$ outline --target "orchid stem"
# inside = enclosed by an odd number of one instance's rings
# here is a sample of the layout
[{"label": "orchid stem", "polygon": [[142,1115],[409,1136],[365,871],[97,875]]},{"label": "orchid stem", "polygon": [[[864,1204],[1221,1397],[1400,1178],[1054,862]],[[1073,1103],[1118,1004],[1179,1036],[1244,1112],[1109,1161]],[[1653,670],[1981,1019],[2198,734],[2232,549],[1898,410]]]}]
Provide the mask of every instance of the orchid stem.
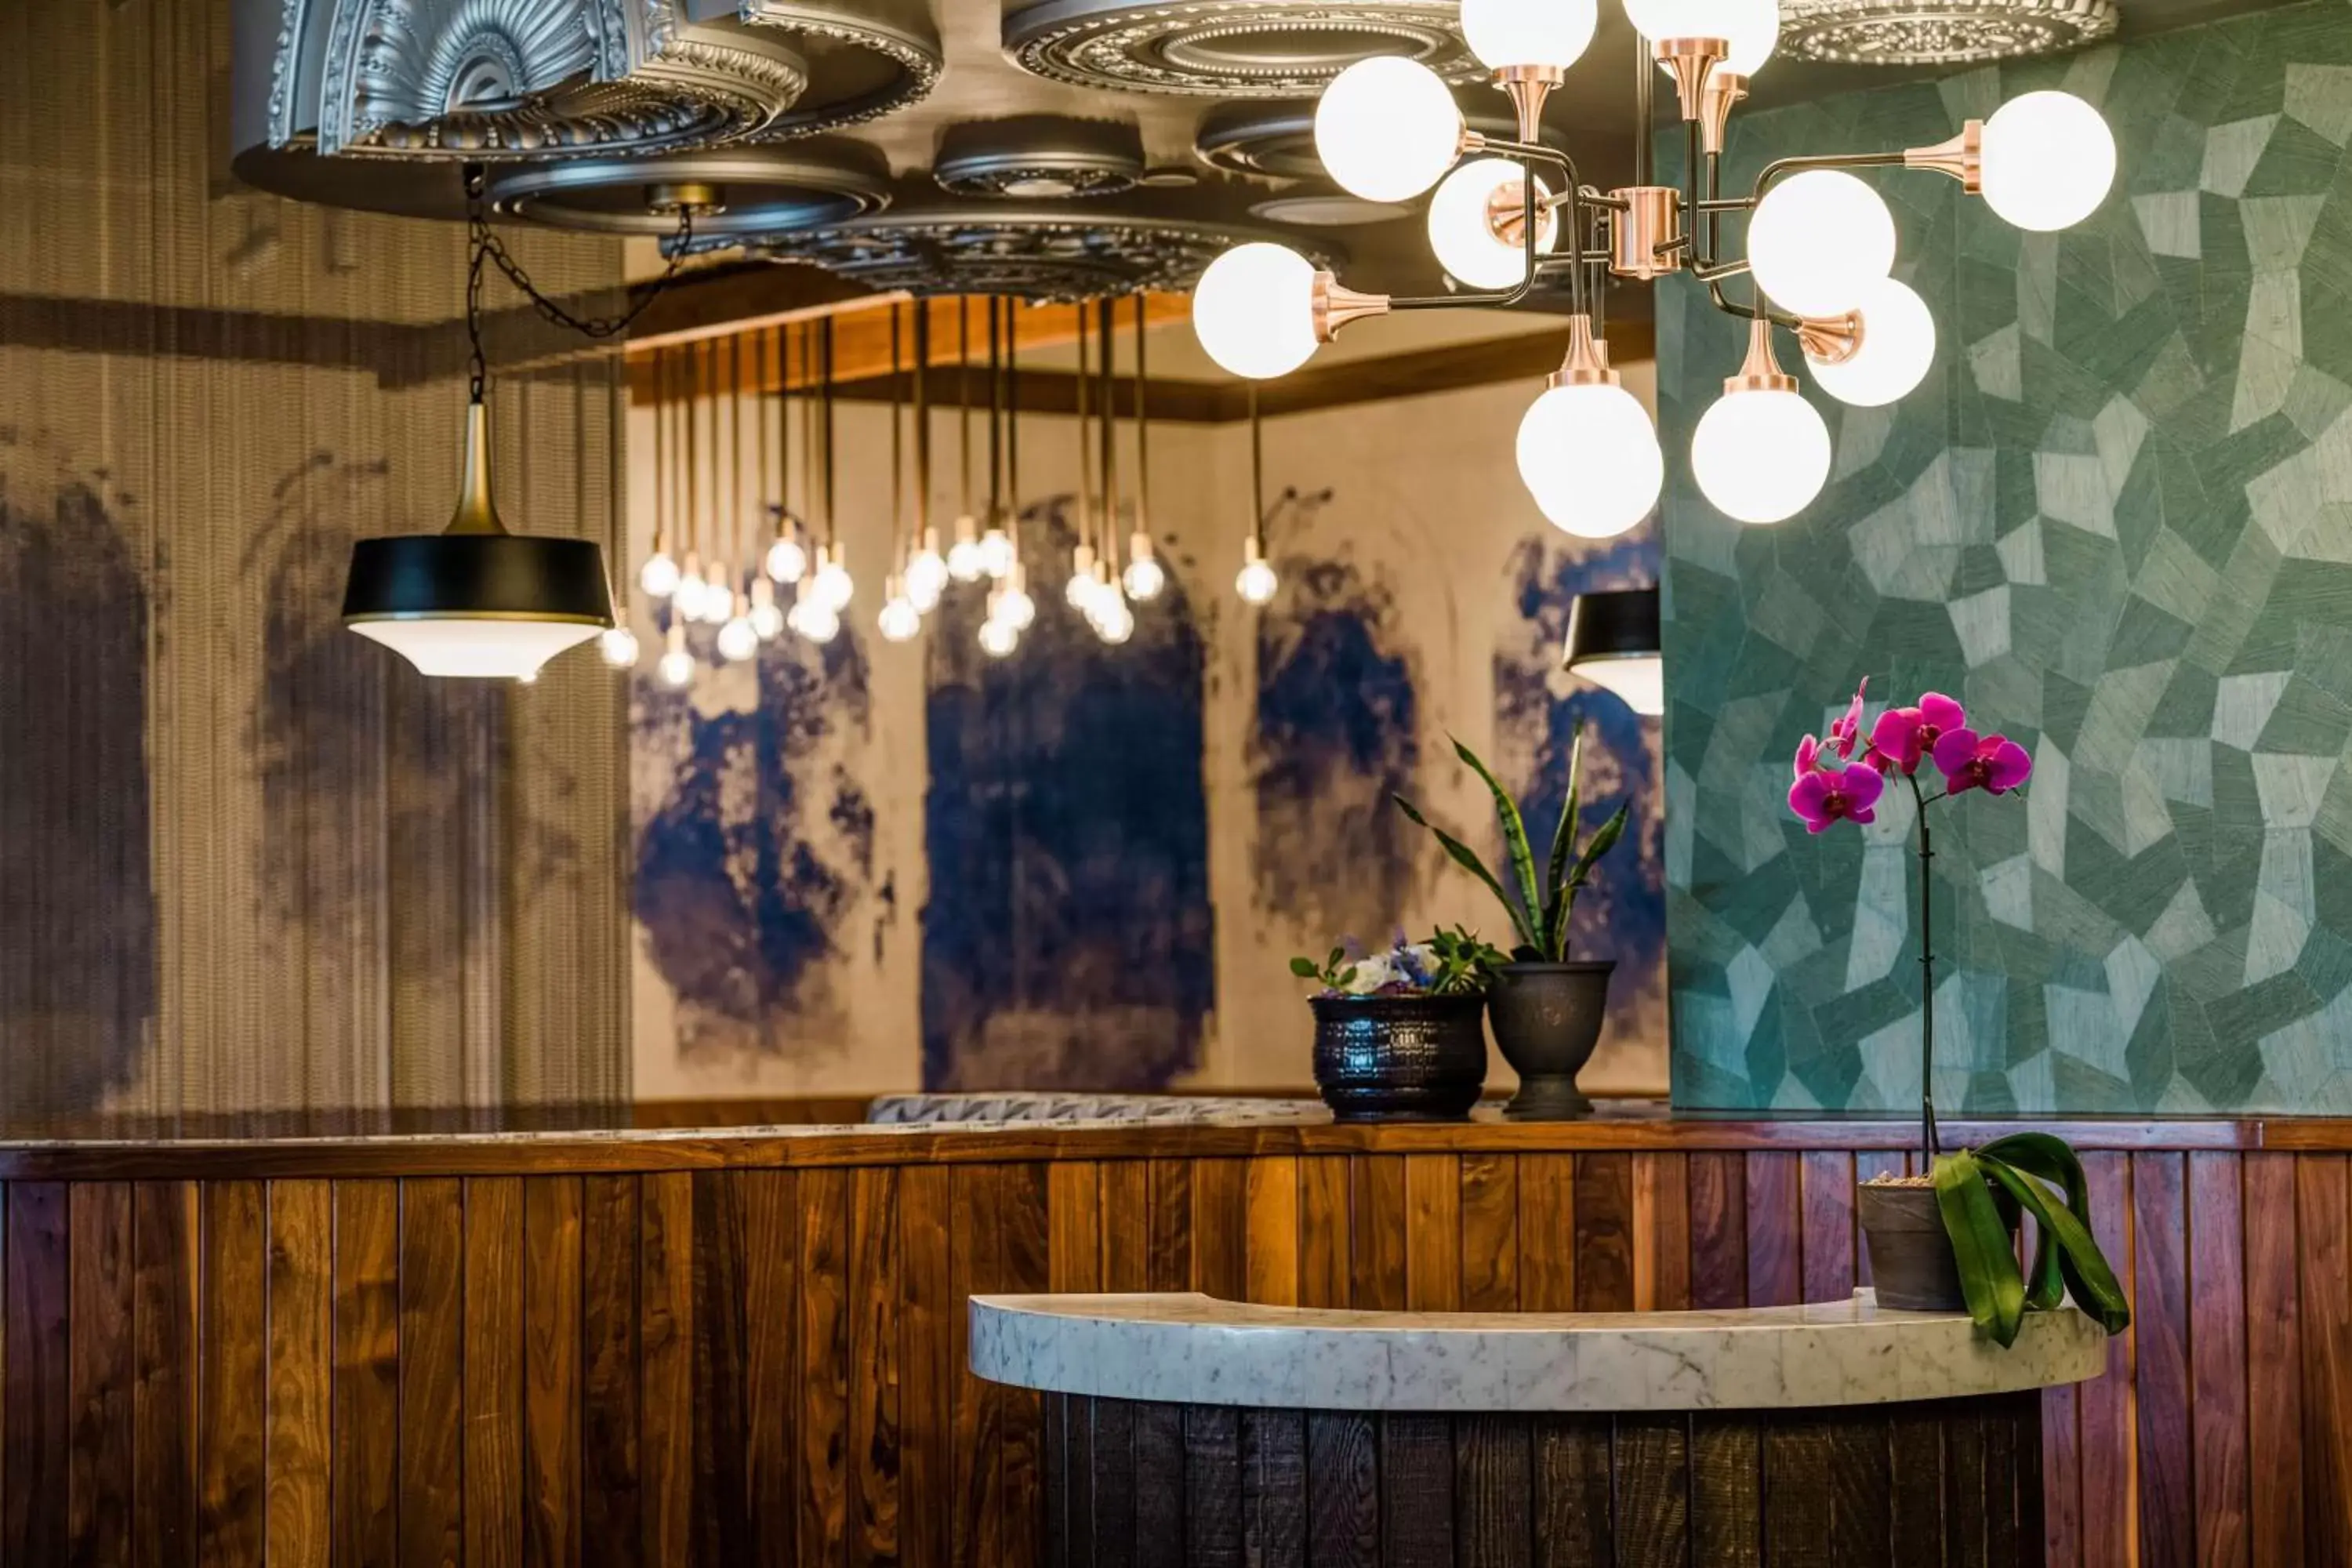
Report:
[{"label": "orchid stem", "polygon": [[1934,1066],[1934,961],[1932,950],[1931,863],[1934,857],[1926,809],[1932,800],[1921,789],[1914,773],[1906,775],[1915,797],[1920,878],[1920,963],[1922,966],[1922,1100],[1923,1142],[1931,1171],[1940,1151],[1932,1091]]}]

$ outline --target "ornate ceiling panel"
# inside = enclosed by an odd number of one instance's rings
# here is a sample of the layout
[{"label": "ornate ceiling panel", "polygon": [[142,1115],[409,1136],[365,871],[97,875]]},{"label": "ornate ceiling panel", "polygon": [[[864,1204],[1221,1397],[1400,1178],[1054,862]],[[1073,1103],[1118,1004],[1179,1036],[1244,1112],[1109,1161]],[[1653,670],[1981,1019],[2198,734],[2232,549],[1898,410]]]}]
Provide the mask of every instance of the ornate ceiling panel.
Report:
[{"label": "ornate ceiling panel", "polygon": [[1954,65],[2073,50],[2114,34],[2119,16],[2111,0],[1822,0],[1784,6],[1780,49],[1801,58],[1832,62],[1901,66]]},{"label": "ornate ceiling panel", "polygon": [[1347,65],[1376,53],[1418,59],[1451,80],[1471,80],[1486,74],[1459,37],[1458,6],[1447,0],[1047,0],[1006,16],[1003,46],[1017,65],[1037,76],[1088,89],[1231,97],[1309,97]]},{"label": "ornate ceiling panel", "polygon": [[846,223],[888,205],[890,174],[879,156],[858,143],[820,141],[782,147],[737,147],[651,156],[590,157],[512,164],[492,174],[488,193],[497,210],[537,224],[602,233],[669,237],[677,233],[682,206],[697,208],[692,230],[699,240],[717,242],[815,225]]},{"label": "ornate ceiling panel", "polygon": [[1031,200],[1111,195],[1132,188],[1144,178],[1145,162],[1141,139],[1131,123],[1027,115],[1005,121],[963,122],[943,132],[931,173],[940,187],[957,195]]}]

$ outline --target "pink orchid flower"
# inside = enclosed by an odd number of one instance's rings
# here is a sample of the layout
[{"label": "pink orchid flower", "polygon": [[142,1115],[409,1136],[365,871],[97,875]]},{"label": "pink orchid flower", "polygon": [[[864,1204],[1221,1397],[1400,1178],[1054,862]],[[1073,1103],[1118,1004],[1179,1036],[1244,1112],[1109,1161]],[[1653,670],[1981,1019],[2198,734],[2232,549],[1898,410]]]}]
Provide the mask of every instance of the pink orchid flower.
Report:
[{"label": "pink orchid flower", "polygon": [[1935,746],[1944,734],[1966,727],[1966,713],[1958,702],[1940,693],[1925,693],[1916,707],[1892,708],[1883,712],[1871,731],[1872,758],[1884,772],[1898,767],[1907,775],[1915,773],[1923,757],[1934,754]]},{"label": "pink orchid flower", "polygon": [[1819,834],[1841,819],[1865,825],[1874,820],[1874,806],[1884,789],[1884,780],[1877,772],[1864,765],[1842,769],[1824,769],[1801,774],[1793,784],[1788,797],[1790,809],[1805,822],[1809,833]]},{"label": "pink orchid flower", "polygon": [[1817,737],[1808,734],[1801,739],[1796,750],[1793,763],[1793,776],[1799,780],[1815,770],[1822,747]]},{"label": "pink orchid flower", "polygon": [[1958,728],[1944,733],[1935,744],[1932,757],[1946,779],[1948,793],[1955,795],[1978,787],[1998,796],[2024,784],[2032,772],[2032,758],[2022,746],[1998,733],[1980,737],[1967,728]]},{"label": "pink orchid flower", "polygon": [[1845,715],[1831,724],[1830,740],[1841,760],[1851,759],[1861,738],[1861,729],[1868,679],[1865,675],[1858,686]]}]

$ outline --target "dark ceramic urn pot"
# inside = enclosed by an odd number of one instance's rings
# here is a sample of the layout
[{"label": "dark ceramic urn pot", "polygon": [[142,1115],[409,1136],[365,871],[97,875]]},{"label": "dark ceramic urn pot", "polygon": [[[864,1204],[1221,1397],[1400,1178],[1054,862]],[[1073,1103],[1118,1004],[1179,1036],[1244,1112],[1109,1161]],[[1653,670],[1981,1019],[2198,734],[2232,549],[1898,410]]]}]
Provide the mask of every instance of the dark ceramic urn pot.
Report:
[{"label": "dark ceramic urn pot", "polygon": [[1480,1098],[1488,1058],[1483,1020],[1485,997],[1475,995],[1326,995],[1310,999],[1317,1026],[1312,1067],[1318,1089],[1338,1120],[1344,1121],[1419,1121],[1464,1120]]},{"label": "dark ceramic urn pot", "polygon": [[1877,1300],[1881,1307],[1907,1310],[1948,1311],[1967,1310],[1955,1256],[1932,1186],[1864,1184],[1856,1188],[1859,1219],[1864,1230]]},{"label": "dark ceramic urn pot", "polygon": [[1594,1053],[1606,1016],[1608,990],[1616,962],[1515,963],[1502,968],[1487,997],[1496,1046],[1519,1077],[1521,1086],[1505,1111],[1512,1120],[1571,1120],[1590,1113],[1592,1103],[1576,1087],[1576,1077]]}]

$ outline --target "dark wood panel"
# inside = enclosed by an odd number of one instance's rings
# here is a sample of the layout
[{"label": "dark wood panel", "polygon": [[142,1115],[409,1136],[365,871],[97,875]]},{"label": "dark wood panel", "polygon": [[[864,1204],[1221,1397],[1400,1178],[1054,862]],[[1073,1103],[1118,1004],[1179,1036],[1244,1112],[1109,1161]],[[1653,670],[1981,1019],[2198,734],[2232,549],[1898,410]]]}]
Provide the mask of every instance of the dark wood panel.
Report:
[{"label": "dark wood panel", "polygon": [[1451,1423],[1445,1416],[1392,1414],[1381,1417],[1379,1459],[1383,1564],[1388,1568],[1450,1568],[1455,1560],[1454,1458]]},{"label": "dark wood panel", "polygon": [[404,1568],[430,1568],[457,1560],[462,1549],[462,1424],[453,1418],[461,1403],[463,1188],[456,1178],[425,1178],[404,1184],[400,1206],[399,1419],[399,1477],[398,1560]]},{"label": "dark wood panel", "polygon": [[1830,1484],[1832,1434],[1825,1422],[1789,1421],[1771,1424],[1762,1436],[1764,1560],[1775,1568],[1832,1568],[1836,1541],[1832,1533],[1834,1512]]},{"label": "dark wood panel", "polygon": [[1405,1170],[1402,1155],[1366,1155],[1350,1163],[1350,1305],[1358,1309],[1401,1310],[1405,1306],[1407,1290],[1407,1259]]},{"label": "dark wood panel", "polygon": [[1248,1221],[1247,1162],[1236,1159],[1217,1158],[1192,1162],[1191,1205],[1192,1248],[1192,1288],[1226,1300],[1245,1297],[1248,1284]]},{"label": "dark wood panel", "polygon": [[2187,1173],[2184,1155],[2160,1152],[2132,1156],[2137,1416],[2137,1420],[2139,1561],[2148,1568],[2194,1568],[2199,1561],[2191,1464]]},{"label": "dark wood panel", "polygon": [[[1038,1394],[1026,1390],[1005,1390],[1002,1426],[1003,1508],[999,1542],[1000,1562],[1013,1563],[1036,1561],[1043,1538],[1042,1411]],[[1013,1293],[1036,1293],[1049,1289],[1050,1267],[1045,1167],[1034,1163],[1005,1167],[1002,1188],[1000,1289]]]},{"label": "dark wood panel", "polygon": [[1088,1450],[1094,1456],[1099,1474],[1111,1478],[1108,1483],[1095,1487],[1091,1512],[1094,1533],[1094,1568],[1130,1568],[1138,1560],[1138,1519],[1142,1508],[1136,1469],[1136,1405],[1121,1400],[1093,1400]]},{"label": "dark wood panel", "polygon": [[[207,1183],[203,1196],[201,1381],[199,1563],[208,1568],[262,1563],[266,1545],[267,1381],[268,1247],[267,1191],[258,1182]],[[35,1482],[12,1454],[5,1463],[11,1496]],[[34,1545],[15,1562],[45,1563],[59,1560]],[[64,1349],[63,1300],[51,1354]],[[12,1214],[10,1263],[14,1280],[18,1235]],[[12,1331],[8,1342],[12,1361],[20,1342]]]},{"label": "dark wood panel", "polygon": [[1244,1562],[1252,1568],[1307,1568],[1307,1521],[1298,1500],[1307,1495],[1307,1420],[1301,1412],[1269,1410],[1244,1412],[1241,1436],[1242,1503]]},{"label": "dark wood panel", "polygon": [[1500,1415],[1455,1419],[1453,1423],[1456,1465],[1454,1498],[1459,1522],[1456,1560],[1462,1568],[1529,1568],[1533,1548],[1531,1427],[1528,1421]]},{"label": "dark wood panel", "polygon": [[1517,1212],[1517,1163],[1516,1156],[1480,1154],[1460,1160],[1460,1194],[1458,1202],[1459,1308],[1467,1310],[1519,1310]]},{"label": "dark wood panel", "polygon": [[639,1338],[640,1179],[633,1175],[593,1175],[582,1179],[581,1266],[582,1404],[580,1423],[582,1519],[579,1535],[582,1568],[633,1568],[644,1561],[641,1500]]},{"label": "dark wood panel", "polygon": [[1148,1164],[1148,1244],[1147,1289],[1158,1291],[1181,1291],[1194,1288],[1194,1257],[1192,1162],[1180,1159],[1154,1159]]},{"label": "dark wood panel", "polygon": [[1102,1290],[1104,1264],[1101,1169],[1095,1162],[1057,1162],[1047,1168],[1048,1248],[1050,1262],[1050,1289],[1056,1293],[1089,1293]]},{"label": "dark wood panel", "polygon": [[[973,1377],[969,1371],[969,1314],[953,1309],[949,1317],[954,1389],[950,1561],[958,1568],[991,1563],[1002,1528],[1003,1503],[1002,1438],[1003,1415],[1003,1388]],[[999,1166],[954,1170],[950,1179],[950,1271],[949,1301],[952,1303],[1000,1289],[1003,1253],[1002,1225],[1004,1177]],[[1107,1260],[1119,1271],[1131,1268],[1148,1283],[1148,1240],[1128,1256],[1107,1254]],[[1116,1178],[1120,1189],[1134,1186],[1139,1214],[1147,1213],[1148,1171],[1137,1161],[1133,1173]],[[1168,1466],[1181,1465],[1181,1440],[1155,1474],[1171,1474]],[[1148,1237],[1148,1226],[1138,1226],[1137,1239]],[[1115,1177],[1106,1169],[1107,1192]]]},{"label": "dark wood panel", "polygon": [[[583,1426],[582,1356],[585,1343],[583,1325],[583,1178],[551,1175],[525,1181],[521,1196],[523,1255],[528,1261],[523,1292],[521,1504],[524,1561],[537,1568],[573,1568],[583,1557],[580,1434]],[[682,1183],[688,1178],[664,1176],[656,1180]]]},{"label": "dark wood panel", "polygon": [[462,1368],[464,1561],[467,1568],[517,1568],[523,1562],[524,1514],[522,1489],[527,1344],[525,1290],[526,1227],[523,1181],[518,1178],[469,1179],[464,1188],[464,1293]]},{"label": "dark wood panel", "polygon": [[853,1564],[896,1563],[899,1556],[901,1435],[899,1310],[901,1294],[898,1172],[888,1167],[861,1167],[852,1173],[849,1205],[849,1270],[850,1356],[847,1386],[854,1526],[850,1556]]},{"label": "dark wood panel", "polygon": [[399,1371],[398,1185],[393,1182],[341,1182],[335,1189],[333,1434],[334,1563],[341,1568],[390,1568],[395,1559]]},{"label": "dark wood panel", "polygon": [[1567,1154],[1532,1153],[1517,1156],[1520,1310],[1564,1311],[1576,1310],[1575,1157]]},{"label": "dark wood panel", "polygon": [[1801,1156],[1785,1152],[1749,1153],[1746,1164],[1747,1304],[1758,1307],[1792,1304],[1802,1299],[1802,1247]]},{"label": "dark wood panel", "polygon": [[1734,1153],[1696,1152],[1689,1155],[1693,1306],[1703,1310],[1738,1307],[1748,1305],[1748,1258],[1746,1169],[1744,1156]]},{"label": "dark wood panel", "polygon": [[797,1395],[800,1453],[797,1540],[800,1562],[812,1566],[847,1562],[850,1543],[851,1464],[850,1386],[851,1316],[847,1292],[850,1241],[849,1172],[804,1172],[798,1179],[801,1205],[798,1258]]},{"label": "dark wood panel", "polygon": [[1307,1415],[1308,1526],[1313,1568],[1374,1568],[1381,1561],[1378,1428],[1374,1416],[1349,1413],[1315,1412]]},{"label": "dark wood panel", "polygon": [[268,1200],[269,1239],[268,1286],[268,1364],[267,1426],[266,1558],[276,1568],[326,1568],[332,1555],[331,1394],[333,1381],[333,1194],[331,1184],[319,1180],[274,1183]]},{"label": "dark wood panel", "polygon": [[1599,1152],[1578,1157],[1574,1169],[1575,1307],[1586,1311],[1622,1311],[1633,1310],[1632,1155],[1620,1152]]},{"label": "dark wood panel", "polygon": [[1693,1416],[1689,1457],[1691,1510],[1690,1539],[1691,1562],[1723,1568],[1757,1568],[1761,1561],[1763,1531],[1763,1458],[1761,1436],[1755,1425],[1739,1417],[1702,1413]]},{"label": "dark wood panel", "polygon": [[[2250,1154],[2244,1160],[2245,1212],[2258,1220],[2245,1226],[2246,1271],[2249,1554],[2254,1568],[2299,1568],[2303,1563],[2303,1373],[2296,1169],[2302,1160],[2290,1155]],[[2046,1451],[2056,1432],[2045,1434]]]},{"label": "dark wood panel", "polygon": [[0,1328],[5,1355],[6,1399],[0,1418],[0,1479],[5,1479],[5,1503],[0,1506],[0,1560],[11,1563],[62,1563],[67,1552],[70,1423],[68,1321],[70,1284],[68,1190],[64,1184],[21,1183],[8,1186],[5,1206],[6,1237],[5,1328]]},{"label": "dark wood panel", "polygon": [[1635,1228],[1635,1300],[1638,1310],[1683,1310],[1692,1307],[1690,1223],[1687,1156],[1672,1152],[1641,1152],[1633,1156]]},{"label": "dark wood panel", "polygon": [[[693,1217],[692,1176],[676,1172],[646,1175],[640,1184],[638,1258],[640,1378],[639,1498],[644,1562],[651,1568],[687,1563],[691,1550],[694,1366]],[[827,1276],[837,1299],[839,1273]]]},{"label": "dark wood panel", "polygon": [[197,1533],[199,1392],[196,1240],[200,1230],[197,1186],[187,1183],[145,1183],[133,1187],[134,1273],[133,1458],[135,1501],[130,1533],[133,1568],[186,1568],[194,1559]]},{"label": "dark wood panel", "polygon": [[693,1177],[692,1202],[693,1385],[691,1536],[695,1563],[704,1568],[729,1568],[753,1561],[754,1517],[760,1511],[749,1489],[750,1417],[747,1405],[748,1336],[743,1276],[749,1258],[742,1203],[742,1173],[710,1173]]},{"label": "dark wood panel", "polygon": [[2188,1157],[2189,1293],[2190,1333],[2190,1405],[2194,1425],[2189,1458],[2198,1534],[2193,1560],[2210,1568],[2249,1568],[2248,1385],[2252,1374],[2245,1307],[2244,1200],[2240,1155],[2201,1152]]},{"label": "dark wood panel", "polygon": [[1808,1301],[1832,1301],[1849,1298],[1854,1287],[1857,1234],[1855,1226],[1855,1176],[1853,1157],[1840,1151],[1822,1151],[1800,1155],[1801,1286],[1798,1300]]},{"label": "dark wood panel", "polygon": [[1149,1162],[1139,1158],[1100,1163],[1103,1269],[1103,1289],[1117,1292],[1138,1292],[1153,1289],[1151,1274],[1151,1213]]},{"label": "dark wood panel", "polygon": [[[2123,1568],[2128,1562],[2134,1513],[2131,1484],[2130,1341],[2127,1334],[2109,1341],[2107,1375],[2078,1389],[2078,1425],[2083,1452],[2081,1559],[2087,1568]],[[2129,1156],[2119,1153],[2092,1153],[2084,1157],[2095,1234],[2127,1295],[2134,1284]]]},{"label": "dark wood panel", "polygon": [[64,1319],[69,1321],[68,1405],[71,1417],[68,1542],[72,1564],[114,1564],[127,1561],[133,1496],[131,1351],[133,1328],[132,1192],[125,1185],[77,1184],[68,1195],[68,1283]]},{"label": "dark wood panel", "polygon": [[1243,1568],[1247,1556],[1244,1541],[1239,1413],[1231,1407],[1194,1406],[1183,1410],[1184,1469],[1183,1474],[1185,1559],[1189,1568]]},{"label": "dark wood panel", "polygon": [[[755,1535],[751,1568],[787,1568],[797,1561],[796,1518],[792,1506],[799,1461],[796,1406],[799,1196],[795,1173],[786,1171],[741,1172],[743,1330],[744,1478]],[[911,1246],[936,1244],[944,1252],[944,1170],[901,1173],[907,1191],[929,1190],[916,1176],[930,1177],[940,1192],[937,1209],[903,1215],[902,1227]],[[944,1335],[927,1322],[928,1341],[909,1337],[903,1353],[912,1360],[927,1353],[935,1362],[945,1353]],[[918,1237],[916,1220],[936,1216],[938,1237]],[[910,1551],[909,1561],[934,1563],[944,1561],[943,1552]],[[940,1422],[946,1408],[944,1385],[920,1393],[938,1397]],[[908,1518],[936,1517],[938,1509],[915,1510]],[[909,1536],[928,1547],[945,1536]]]},{"label": "dark wood panel", "polygon": [[[950,1173],[943,1169],[910,1167],[900,1172],[901,1337],[902,1541],[908,1563],[930,1564],[949,1562],[952,1542],[957,1469],[953,1421],[955,1392],[961,1371],[952,1358],[952,1321],[962,1316],[961,1302],[951,1293]],[[1087,1165],[1088,1177],[1097,1180],[1097,1166]],[[1088,1240],[1100,1250],[1099,1232]]]},{"label": "dark wood panel", "polygon": [[1607,1416],[1541,1416],[1533,1421],[1531,1471],[1538,1491],[1532,1524],[1536,1568],[1612,1568],[1615,1532],[1611,1421]]},{"label": "dark wood panel", "polygon": [[1686,1420],[1674,1415],[1624,1416],[1617,1420],[1614,1449],[1616,1548],[1619,1568],[1680,1568],[1687,1560],[1689,1513],[1689,1436]]},{"label": "dark wood panel", "polygon": [[2300,1468],[2304,1482],[2305,1552],[2306,1563],[2334,1568],[2352,1562],[2352,1433],[2341,1414],[2352,1408],[2352,1250],[2347,1250],[2347,1229],[2352,1229],[2352,1195],[2347,1195],[2347,1156],[2331,1154],[2305,1157],[2298,1164],[2296,1211],[2301,1258],[2301,1338],[2304,1396],[2303,1451]]}]

